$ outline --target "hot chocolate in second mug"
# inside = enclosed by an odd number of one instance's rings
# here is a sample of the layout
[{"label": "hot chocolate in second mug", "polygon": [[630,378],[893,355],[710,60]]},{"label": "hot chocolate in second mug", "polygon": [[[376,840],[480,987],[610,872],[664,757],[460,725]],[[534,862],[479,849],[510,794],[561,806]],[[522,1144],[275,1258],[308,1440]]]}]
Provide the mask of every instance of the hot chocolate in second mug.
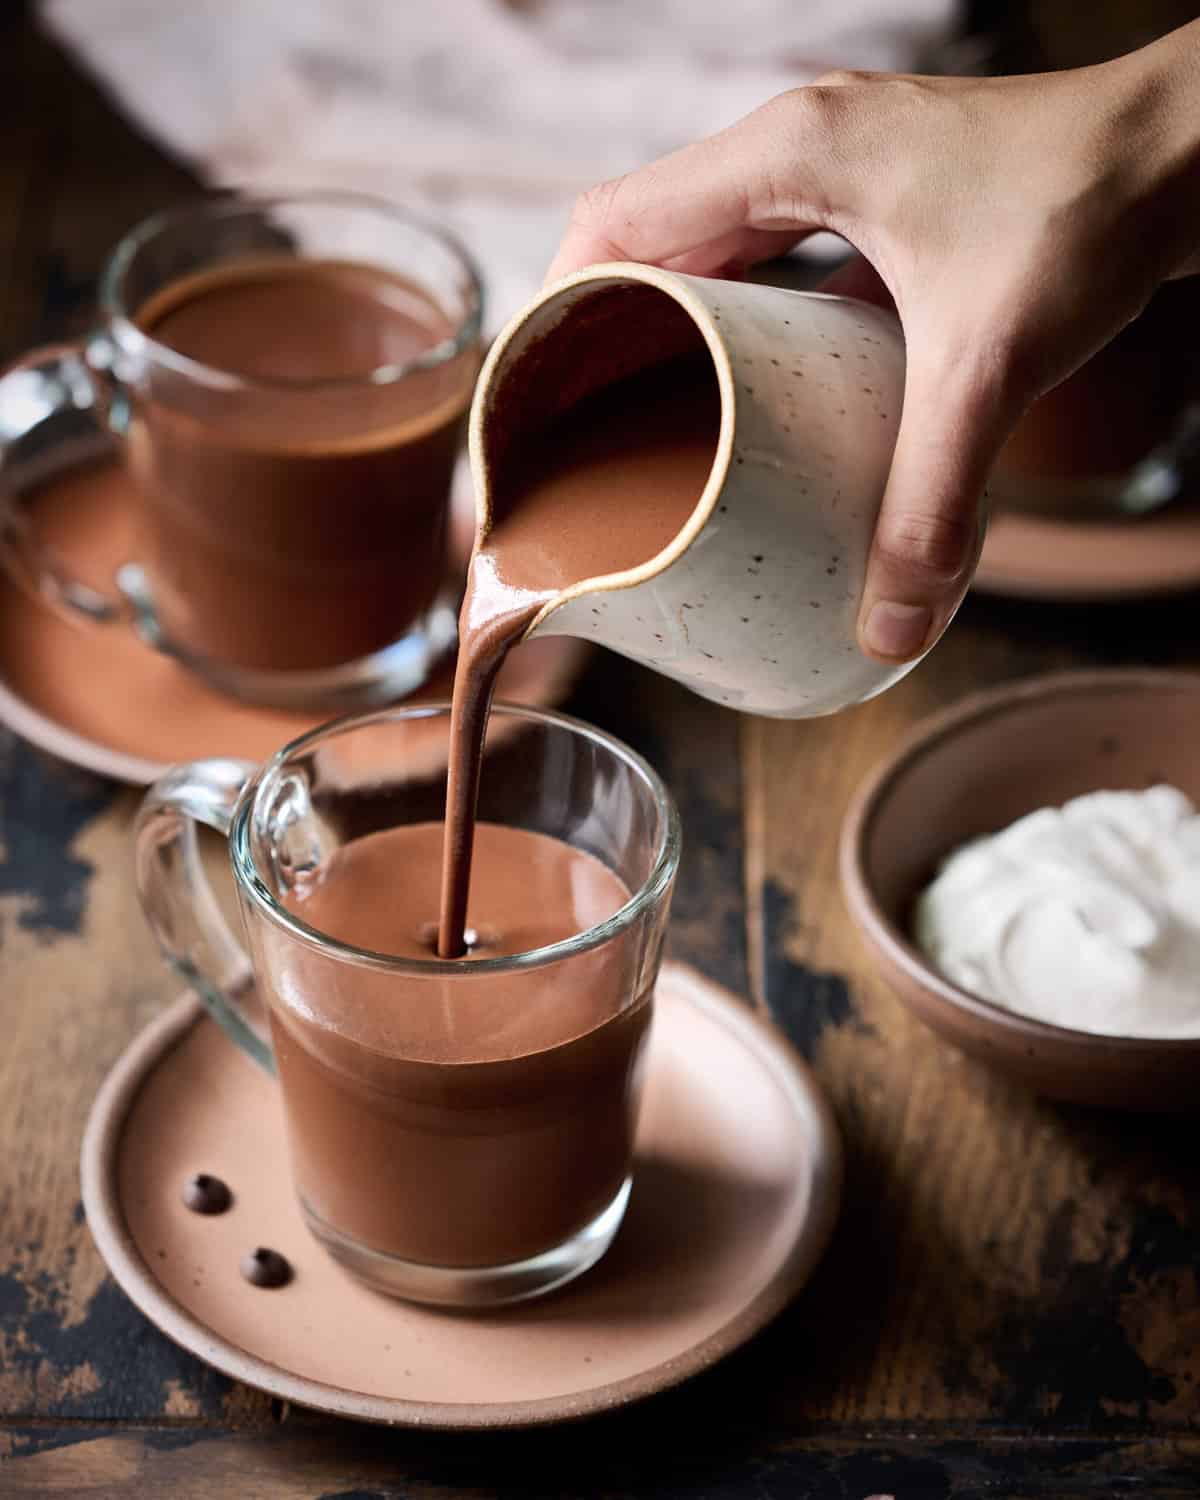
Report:
[{"label": "hot chocolate in second mug", "polygon": [[[400,698],[419,688],[453,645],[459,583],[446,570],[450,484],[479,358],[481,287],[474,265],[452,237],[389,203],[354,194],[319,193],[260,199],[216,195],[145,221],[116,246],[100,282],[100,329],[83,343],[35,350],[0,375],[0,533],[4,562],[17,581],[84,628],[131,628],[219,689],[252,702],[299,708],[357,706]],[[134,552],[105,593],[76,579],[38,540],[35,511],[15,489],[20,455],[50,418],[96,449],[113,437],[133,487]]]},{"label": "hot chocolate in second mug", "polygon": [[[173,769],[146,795],[135,836],[138,895],[167,960],[237,1043],[278,1079],[295,1186],[307,1226],[328,1252],[358,1278],[391,1295],[445,1306],[480,1307],[521,1300],[563,1284],[595,1264],[614,1239],[631,1190],[633,1142],[657,977],[680,845],[679,817],[661,780],[639,756],[609,736],[563,715],[498,704],[490,720],[473,865],[468,958],[443,962],[434,956],[442,853],[448,707],[405,707],[341,720],[296,740],[260,768],[230,760],[205,761]],[[226,836],[248,952],[237,945],[220,916],[197,854],[197,822]]]},{"label": "hot chocolate in second mug", "polygon": [[[477,544],[487,538],[510,457],[526,456],[555,417],[603,387],[682,355],[708,357],[719,398],[720,420],[709,478],[687,522],[664,549],[638,567],[565,587],[537,614],[526,635],[568,634],[601,643],[733,708],[776,717],[817,717],[870,698],[901,678],[914,664],[886,665],[866,659],[856,645],[856,623],[872,537],[893,454],[904,392],[905,346],[897,318],[875,307],[830,295],[681,275],[629,262],[591,266],[548,287],[510,322],[494,343],[482,369],[470,416],[469,443],[477,506]],[[615,429],[607,440],[619,455],[622,433]]]}]

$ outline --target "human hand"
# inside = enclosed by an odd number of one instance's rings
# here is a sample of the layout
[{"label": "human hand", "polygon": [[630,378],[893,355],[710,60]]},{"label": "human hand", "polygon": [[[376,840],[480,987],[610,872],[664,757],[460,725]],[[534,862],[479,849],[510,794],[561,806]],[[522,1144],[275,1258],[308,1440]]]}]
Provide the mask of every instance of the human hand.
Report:
[{"label": "human hand", "polygon": [[728,274],[782,252],[816,229],[832,230],[862,253],[823,288],[894,303],[906,334],[907,376],[901,424],[869,564],[859,622],[860,646],[869,655],[888,662],[910,659],[938,639],[964,595],[978,550],[980,498],[992,461],[1027,406],[1070,374],[1137,316],[1162,280],[1200,270],[1200,21],[1140,51],[1101,66],[1047,75],[982,80],[837,73],[782,95],[721,133],[583,194],[549,274],[552,278],[596,261],[630,259],[697,274]]}]

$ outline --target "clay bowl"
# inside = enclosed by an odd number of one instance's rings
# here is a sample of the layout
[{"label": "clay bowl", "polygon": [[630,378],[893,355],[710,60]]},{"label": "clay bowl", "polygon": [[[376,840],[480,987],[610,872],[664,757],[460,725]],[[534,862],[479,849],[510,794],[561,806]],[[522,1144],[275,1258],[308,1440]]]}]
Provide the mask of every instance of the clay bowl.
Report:
[{"label": "clay bowl", "polygon": [[848,908],[877,964],[901,1001],[943,1039],[1043,1096],[1107,1108],[1158,1111],[1192,1110],[1200,1107],[1200,1039],[1150,1039],[1101,1036],[1020,1017],[959,987],[936,972],[909,939],[912,903],[943,857],[972,837],[998,830],[1024,814],[1096,789],[1136,789],[1165,780],[1200,803],[1200,673],[1135,669],[1069,673],[1027,680],[978,694],[919,726],[887,759],[856,797],[843,824],[839,861]]}]

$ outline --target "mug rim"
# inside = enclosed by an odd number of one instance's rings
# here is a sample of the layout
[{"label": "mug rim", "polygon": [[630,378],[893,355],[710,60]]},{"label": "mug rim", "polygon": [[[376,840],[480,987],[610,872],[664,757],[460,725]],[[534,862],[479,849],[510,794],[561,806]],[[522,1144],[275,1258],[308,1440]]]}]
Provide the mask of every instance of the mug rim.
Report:
[{"label": "mug rim", "polygon": [[447,699],[416,705],[402,705],[346,715],[307,731],[278,750],[246,780],[230,823],[228,846],[236,885],[259,912],[298,941],[330,958],[385,972],[424,978],[462,978],[534,969],[581,954],[606,943],[623,932],[668,892],[678,869],[681,847],[681,822],[675,801],[663,780],[646,759],[616,737],[576,717],[556,711],[500,701],[491,710],[508,718],[560,729],[605,748],[634,771],[649,792],[661,824],[653,863],[646,878],[614,914],[570,937],[519,953],[479,959],[417,959],[373,951],[338,939],[304,921],[282,905],[260,873],[250,845],[249,832],[262,793],[291,758],[325,739],[381,721],[449,717],[451,706]]},{"label": "mug rim", "polygon": [[[231,192],[201,195],[142,219],[124,234],[109,255],[101,275],[97,301],[107,330],[123,353],[149,353],[158,364],[202,384],[233,390],[263,390],[299,393],[395,384],[411,375],[445,365],[480,342],[485,292],[482,275],[474,256],[451,230],[423,215],[375,194],[335,189],[302,189],[263,194]],[[124,283],[138,253],[158,235],[174,226],[305,204],[371,212],[410,227],[436,241],[458,264],[466,280],[467,309],[455,322],[453,334],[408,361],[384,364],[349,376],[299,377],[257,375],[224,368],[181,353],[139,328],[124,295]]]}]

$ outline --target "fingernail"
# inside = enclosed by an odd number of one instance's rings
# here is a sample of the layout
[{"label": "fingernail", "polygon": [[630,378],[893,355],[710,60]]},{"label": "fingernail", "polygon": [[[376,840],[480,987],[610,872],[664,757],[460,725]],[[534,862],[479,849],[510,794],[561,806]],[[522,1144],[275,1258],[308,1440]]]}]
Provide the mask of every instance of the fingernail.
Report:
[{"label": "fingernail", "polygon": [[928,607],[881,600],[873,605],[867,617],[863,632],[864,643],[869,651],[881,657],[897,660],[907,660],[918,653],[929,635],[932,623],[932,612]]}]

